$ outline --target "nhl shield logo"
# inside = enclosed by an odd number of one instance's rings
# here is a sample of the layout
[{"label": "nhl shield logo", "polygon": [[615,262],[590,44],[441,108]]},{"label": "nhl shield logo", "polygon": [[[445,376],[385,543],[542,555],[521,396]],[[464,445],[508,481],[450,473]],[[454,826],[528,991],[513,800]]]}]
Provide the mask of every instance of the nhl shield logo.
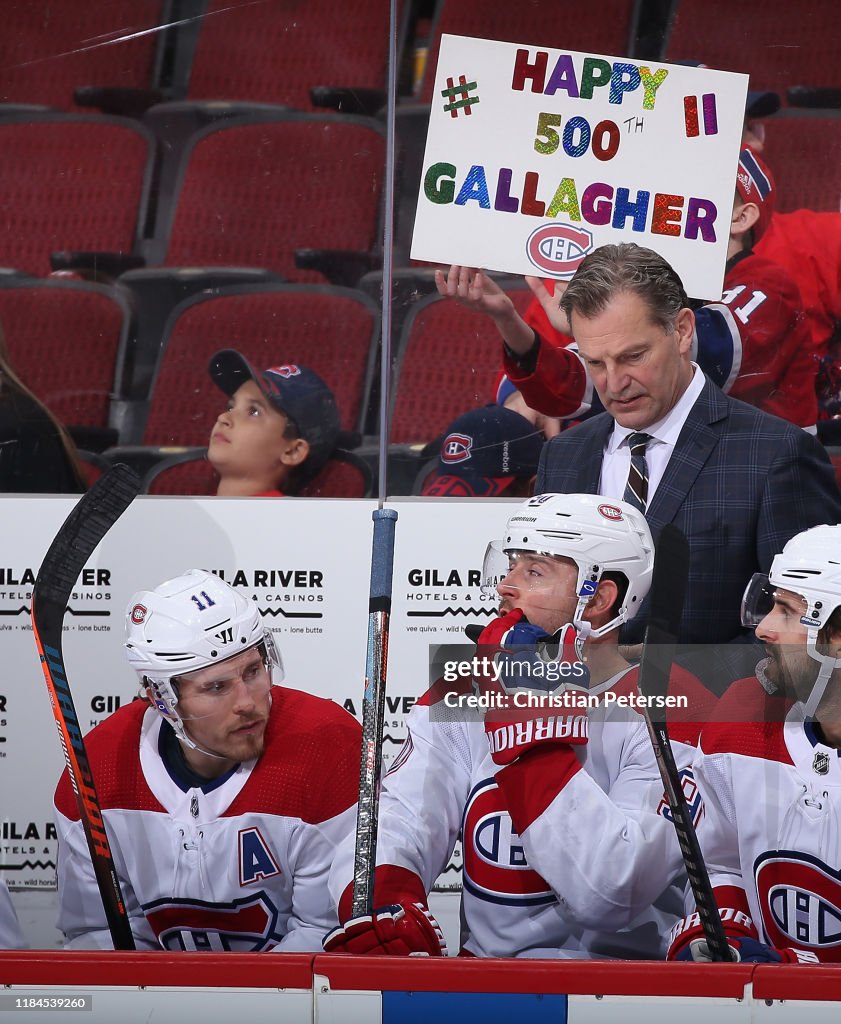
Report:
[{"label": "nhl shield logo", "polygon": [[819,751],[815,753],[813,760],[813,769],[817,775],[825,776],[828,772],[830,763],[828,753]]}]

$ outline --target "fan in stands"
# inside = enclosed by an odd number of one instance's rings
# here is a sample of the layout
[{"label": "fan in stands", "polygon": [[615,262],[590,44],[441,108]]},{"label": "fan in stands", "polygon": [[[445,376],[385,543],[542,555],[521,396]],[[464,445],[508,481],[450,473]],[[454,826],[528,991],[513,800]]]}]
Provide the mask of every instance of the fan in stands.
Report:
[{"label": "fan in stands", "polygon": [[454,421],[442,439],[433,443],[426,452],[438,451],[437,461],[422,483],[422,495],[427,496],[492,497],[502,496],[523,497],[531,494],[544,439],[544,435],[519,413],[496,405],[491,405],[465,413]]},{"label": "fan in stands", "polygon": [[228,496],[282,496],[286,493],[294,493],[323,467],[336,447],[340,433],[339,414],[332,391],[314,371],[299,365],[276,365],[258,375],[239,351],[228,349],[215,353],[209,367],[211,378],[230,399],[214,425],[208,446],[208,459],[221,476],[217,494]]}]

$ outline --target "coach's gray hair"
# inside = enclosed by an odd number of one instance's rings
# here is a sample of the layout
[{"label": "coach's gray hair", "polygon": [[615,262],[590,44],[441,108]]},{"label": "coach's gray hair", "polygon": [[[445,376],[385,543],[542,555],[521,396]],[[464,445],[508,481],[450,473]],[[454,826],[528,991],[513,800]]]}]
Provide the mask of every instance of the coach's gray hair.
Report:
[{"label": "coach's gray hair", "polygon": [[623,243],[618,245],[603,245],[587,256],[579,266],[561,298],[560,306],[570,320],[573,311],[587,319],[595,317],[603,311],[616,294],[623,293],[637,294],[647,304],[652,323],[667,332],[674,331],[679,310],[690,305],[680,277],[663,257],[654,251],[633,243]]}]

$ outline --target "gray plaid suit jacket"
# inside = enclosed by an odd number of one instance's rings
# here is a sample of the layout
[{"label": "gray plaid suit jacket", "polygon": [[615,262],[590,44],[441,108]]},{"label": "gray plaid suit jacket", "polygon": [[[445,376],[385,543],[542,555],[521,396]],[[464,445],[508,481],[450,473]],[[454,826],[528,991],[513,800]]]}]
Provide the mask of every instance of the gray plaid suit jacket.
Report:
[{"label": "gray plaid suit jacket", "polygon": [[[745,588],[753,572],[767,572],[774,556],[792,536],[814,525],[841,522],[841,498],[829,459],[816,438],[797,427],[725,395],[708,379],[682,430],[669,463],[645,515],[656,543],[664,524],[673,523],[686,534],[690,544],[690,573],[680,640],[685,643],[722,643],[746,635],[740,624],[740,602]],[[604,412],[553,438],[543,449],[535,492],[598,493],[603,454],[615,421]],[[641,642],[647,618],[647,602],[632,622],[622,628],[622,643]]]}]

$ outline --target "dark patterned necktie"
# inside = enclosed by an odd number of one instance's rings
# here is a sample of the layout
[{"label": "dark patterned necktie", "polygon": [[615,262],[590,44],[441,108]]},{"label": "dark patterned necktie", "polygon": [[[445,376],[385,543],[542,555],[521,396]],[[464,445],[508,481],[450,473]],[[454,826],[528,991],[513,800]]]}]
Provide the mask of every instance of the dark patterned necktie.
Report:
[{"label": "dark patterned necktie", "polygon": [[646,448],[651,439],[651,435],[641,432],[632,432],[627,438],[631,456],[629,474],[623,497],[623,500],[633,505],[645,514],[648,495],[648,469],[646,459]]}]

